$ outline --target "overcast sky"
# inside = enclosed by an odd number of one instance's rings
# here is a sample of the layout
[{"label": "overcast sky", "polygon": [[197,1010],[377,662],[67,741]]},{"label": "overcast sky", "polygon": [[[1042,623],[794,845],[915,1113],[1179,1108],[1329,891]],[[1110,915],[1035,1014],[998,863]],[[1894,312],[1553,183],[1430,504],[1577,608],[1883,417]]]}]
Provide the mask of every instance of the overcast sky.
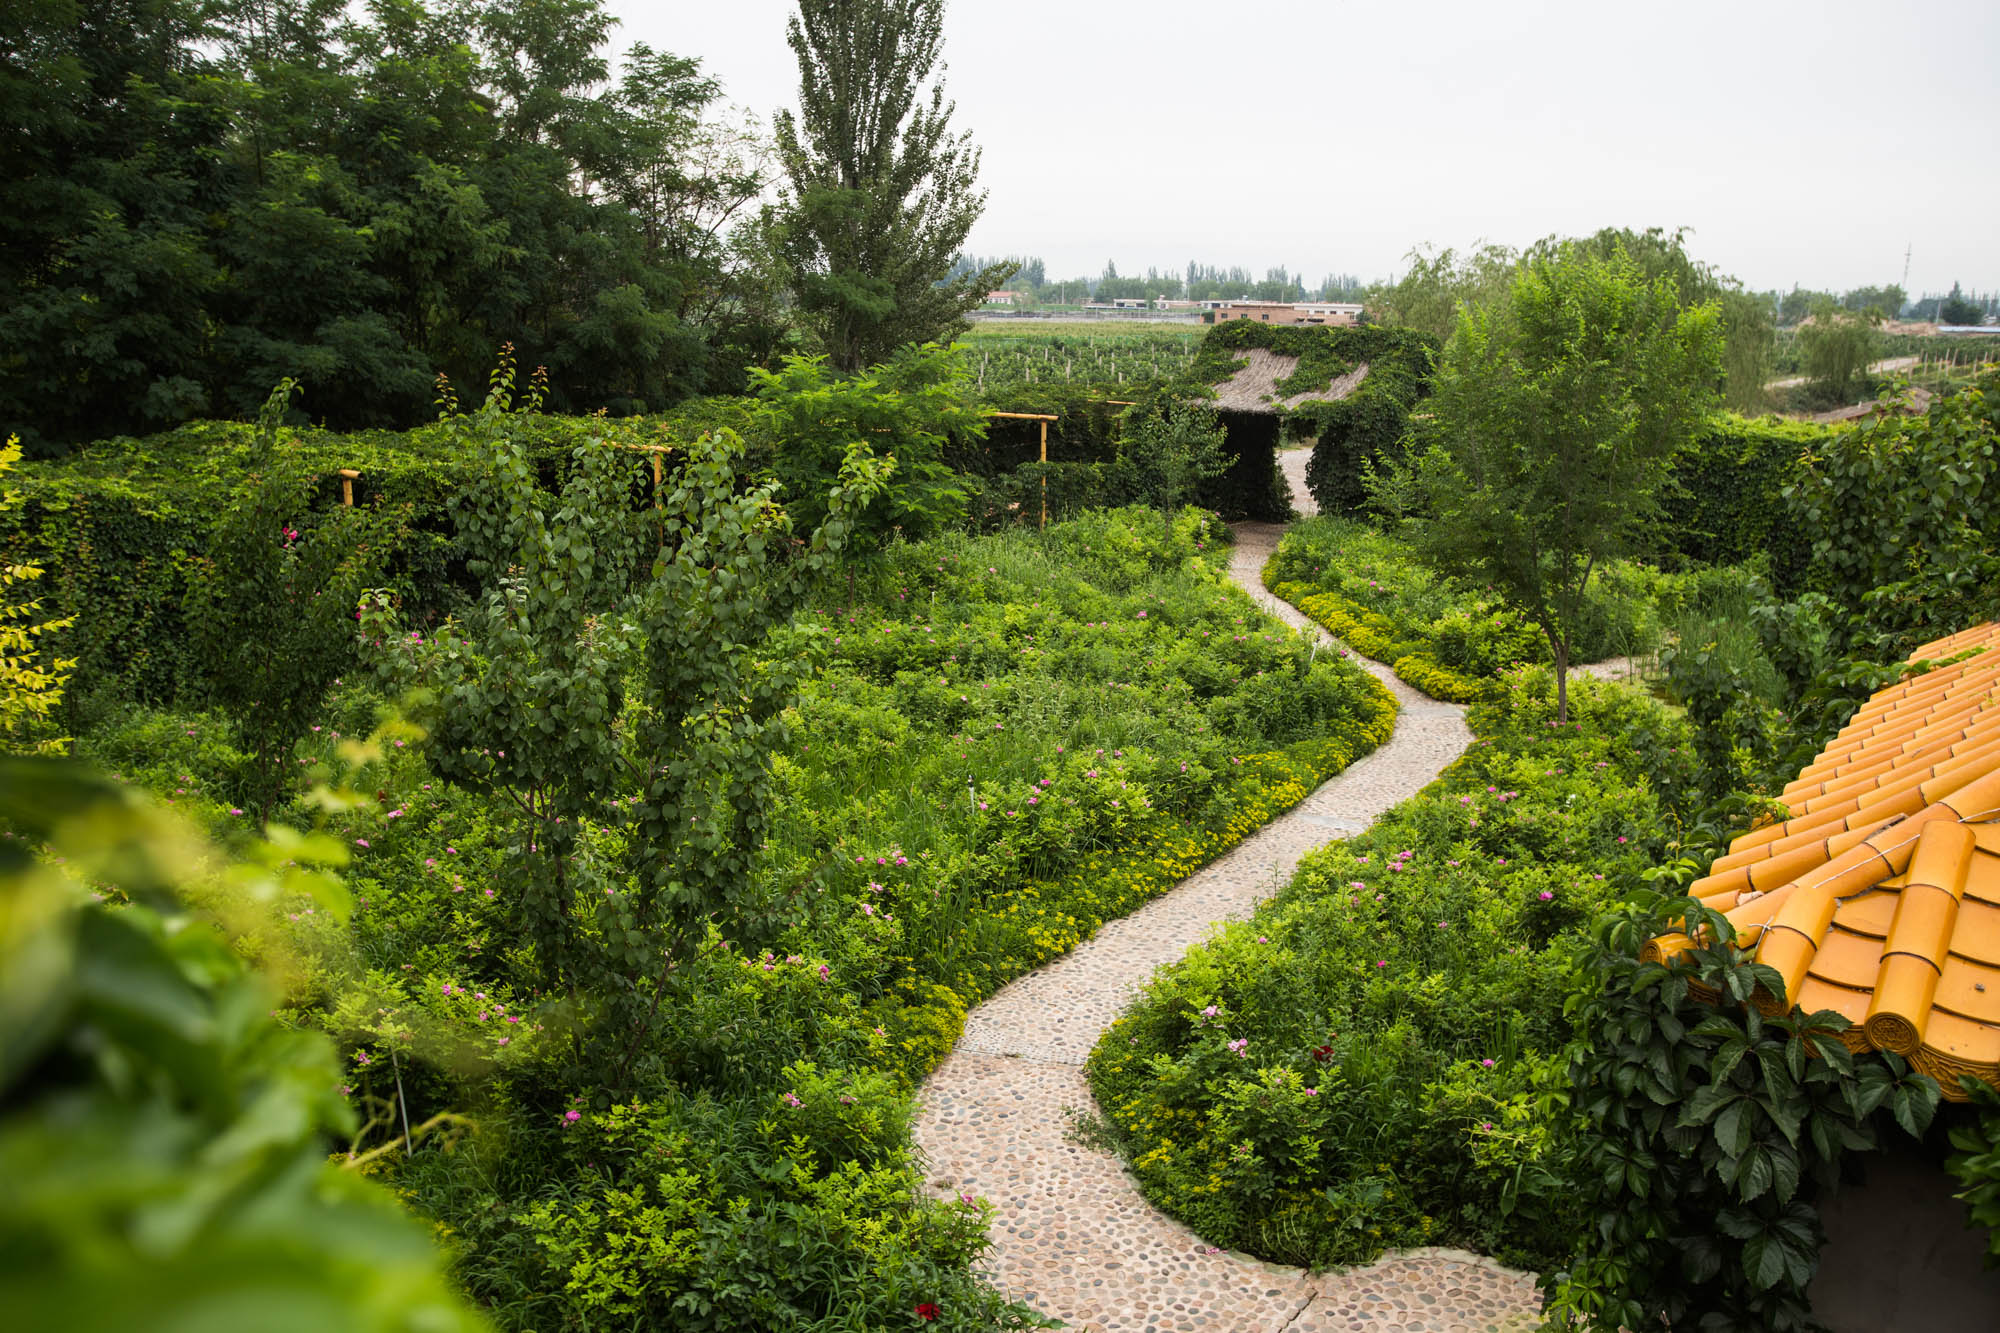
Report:
[{"label": "overcast sky", "polygon": [[[984,154],[981,181],[991,194],[968,250],[1042,255],[1051,278],[1097,274],[1110,258],[1126,273],[1198,262],[1373,278],[1397,272],[1412,246],[1526,242],[1610,225],[1690,227],[1692,252],[1757,289],[1798,285],[1837,289],[1901,281],[1907,245],[1911,290],[2000,286],[2000,3],[1995,0],[1729,0],[1354,4],[1341,0],[955,0],[945,15],[946,91]],[[612,0],[620,49],[636,40],[700,59],[730,97],[765,116],[794,100],[798,70],[783,36],[790,0],[729,0],[701,5]]]}]

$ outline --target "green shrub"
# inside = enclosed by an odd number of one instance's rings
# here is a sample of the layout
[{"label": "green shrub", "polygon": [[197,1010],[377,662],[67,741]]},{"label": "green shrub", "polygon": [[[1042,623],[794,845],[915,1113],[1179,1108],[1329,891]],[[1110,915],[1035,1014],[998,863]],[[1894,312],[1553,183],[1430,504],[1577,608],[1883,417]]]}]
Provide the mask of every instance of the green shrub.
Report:
[{"label": "green shrub", "polygon": [[[633,1321],[693,1327],[894,1327],[920,1302],[939,1304],[944,1327],[1016,1326],[1026,1321],[971,1278],[985,1223],[980,1204],[917,1202],[907,1095],[954,1045],[971,1005],[1177,883],[1389,736],[1395,703],[1373,678],[1259,615],[1226,576],[1227,534],[1210,514],[1124,509],[1049,529],[897,544],[835,583],[752,653],[754,670],[798,673],[787,745],[769,761],[770,818],[736,899],[763,907],[753,921],[725,912],[673,958],[634,1071],[606,1077],[589,1055],[606,1007],[549,982],[523,915],[538,829],[563,816],[572,896],[549,895],[586,952],[614,944],[598,904],[634,885],[633,859],[652,846],[615,813],[651,799],[613,762],[598,800],[558,805],[530,771],[550,752],[532,708],[505,741],[400,732],[360,751],[345,747],[373,726],[383,698],[349,677],[297,747],[303,771],[353,770],[361,798],[323,812],[329,832],[352,850],[353,925],[302,912],[277,937],[305,958],[280,1014],[333,1035],[358,1098],[403,1097],[414,1119],[452,1110],[481,1127],[450,1154],[427,1150],[380,1166],[452,1239],[460,1281],[507,1326],[560,1328]],[[114,709],[84,746],[228,829],[230,793],[245,764],[228,720]],[[514,793],[454,776],[505,744]],[[614,750],[646,714],[629,691],[610,729]],[[548,813],[529,825],[520,799]]]},{"label": "green shrub", "polygon": [[1282,1262],[1311,1265],[1362,1262],[1395,1245],[1454,1243],[1538,1265],[1568,1251],[1575,1221],[1542,1187],[1559,1169],[1547,1090],[1559,1076],[1571,1027],[1557,1004],[1569,953],[1599,909],[1631,889],[1675,834],[1690,772],[1686,727],[1646,697],[1626,688],[1579,680],[1572,725],[1557,728],[1547,672],[1510,675],[1495,700],[1472,709],[1476,744],[1427,789],[1384,815],[1367,833],[1312,853],[1277,897],[1161,973],[1091,1053],[1087,1070],[1109,1128],[1149,1198],[1216,1243]]},{"label": "green shrub", "polygon": [[382,1120],[364,1123],[328,1038],[275,1020],[281,969],[247,966],[230,944],[263,932],[280,904],[344,916],[348,895],[338,880],[299,865],[337,863],[341,849],[322,840],[253,841],[240,863],[217,857],[179,820],[65,761],[0,761],[0,1011],[10,1015],[0,1041],[0,1305],[19,1328],[331,1328],[404,1332],[484,1328],[452,1289],[426,1231],[366,1176],[366,1151],[328,1160],[334,1141],[363,1148]]}]

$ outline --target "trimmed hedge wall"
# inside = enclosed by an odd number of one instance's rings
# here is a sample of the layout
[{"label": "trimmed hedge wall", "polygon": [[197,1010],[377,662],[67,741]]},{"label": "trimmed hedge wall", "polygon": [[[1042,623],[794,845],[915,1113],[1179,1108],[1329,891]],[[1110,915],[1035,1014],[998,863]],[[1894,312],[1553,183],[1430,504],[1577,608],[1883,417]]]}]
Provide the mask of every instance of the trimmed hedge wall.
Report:
[{"label": "trimmed hedge wall", "polygon": [[1765,553],[1774,587],[1782,593],[1801,587],[1811,561],[1813,534],[1796,520],[1784,491],[1800,477],[1801,459],[1837,436],[1839,429],[1776,418],[1748,419],[1732,414],[1717,415],[1694,445],[1677,458],[1662,502],[1665,514],[1661,560],[1686,564],[1735,564]]}]

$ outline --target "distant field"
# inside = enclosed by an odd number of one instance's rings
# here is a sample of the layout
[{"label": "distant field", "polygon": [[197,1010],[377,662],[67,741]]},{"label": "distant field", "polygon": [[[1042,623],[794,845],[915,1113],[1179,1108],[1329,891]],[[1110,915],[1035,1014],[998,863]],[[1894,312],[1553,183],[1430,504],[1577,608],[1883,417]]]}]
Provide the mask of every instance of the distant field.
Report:
[{"label": "distant field", "polygon": [[963,340],[976,383],[981,387],[997,387],[1020,383],[1100,382],[1143,383],[1176,378],[1189,370],[1204,335],[1206,326],[1132,322],[1057,322],[1035,323],[1010,321],[1004,324],[976,324]]}]

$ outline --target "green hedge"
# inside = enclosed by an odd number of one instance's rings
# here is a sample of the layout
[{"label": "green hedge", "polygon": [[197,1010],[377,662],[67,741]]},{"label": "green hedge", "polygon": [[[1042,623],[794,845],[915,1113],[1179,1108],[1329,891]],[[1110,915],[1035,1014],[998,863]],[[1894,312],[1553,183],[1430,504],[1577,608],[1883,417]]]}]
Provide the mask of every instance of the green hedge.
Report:
[{"label": "green hedge", "polygon": [[1666,514],[1661,555],[1687,563],[1736,564],[1768,552],[1772,580],[1782,590],[1798,585],[1811,557],[1811,534],[1794,521],[1783,492],[1800,476],[1800,459],[1838,435],[1836,429],[1771,417],[1754,420],[1731,414],[1717,415],[1697,442],[1677,459],[1663,501]]},{"label": "green hedge", "polygon": [[[1059,418],[1048,425],[1048,470],[1039,463],[1040,422],[997,419],[990,424],[984,447],[949,460],[967,474],[984,478],[984,486],[1025,489],[1047,476],[1056,486],[1057,468],[1072,469],[1065,495],[1095,499],[1065,502],[1065,516],[1091,506],[1117,506],[1141,499],[1124,451],[1124,415],[1201,395],[1205,390],[1193,382],[1034,385],[1018,384],[988,390],[980,396],[981,405],[995,411],[1050,414]],[[1232,415],[1227,422],[1235,459],[1221,476],[1204,482],[1194,502],[1229,517],[1280,521],[1290,516],[1276,453],[1281,434],[1278,420]],[[991,510],[1002,522],[1009,513],[1022,511]]]},{"label": "green hedge", "polygon": [[[80,660],[76,679],[85,690],[110,687],[137,699],[166,702],[178,696],[190,676],[181,606],[215,518],[247,478],[255,427],[247,423],[193,422],[159,436],[100,440],[59,461],[23,464],[11,480],[23,503],[0,517],[0,547],[11,561],[33,555],[49,570],[40,590],[54,615],[78,617],[65,651]],[[411,535],[394,563],[393,582],[419,612],[440,613],[452,603],[460,576],[447,503],[464,478],[464,461],[452,455],[446,431],[433,425],[406,432],[379,430],[340,433],[312,428],[288,433],[284,444],[317,479],[317,504],[329,508],[341,504],[341,469],[355,470],[355,503],[409,506]],[[652,445],[718,426],[747,424],[747,399],[710,399],[662,417],[620,419],[548,416],[532,418],[533,453],[547,485],[566,480],[570,453],[586,435],[602,432],[621,442]],[[633,454],[633,504],[652,503],[648,456]]]}]

